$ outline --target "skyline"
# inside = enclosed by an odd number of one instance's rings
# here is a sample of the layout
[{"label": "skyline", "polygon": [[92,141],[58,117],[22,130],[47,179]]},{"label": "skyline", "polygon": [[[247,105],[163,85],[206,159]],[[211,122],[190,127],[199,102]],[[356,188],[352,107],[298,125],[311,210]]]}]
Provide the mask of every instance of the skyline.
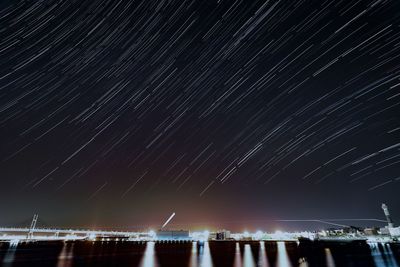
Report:
[{"label": "skyline", "polygon": [[[52,225],[48,224],[48,218],[39,217],[39,214],[34,214],[34,217],[37,216],[35,224],[39,228],[43,229],[60,227],[60,229],[88,229],[97,230],[136,231],[169,229],[198,231],[205,230],[225,230],[229,229],[237,231],[257,231],[261,230],[270,232],[281,231],[297,232],[304,231],[315,231],[338,227],[338,228],[365,227],[383,227],[388,224],[386,218],[321,218],[283,219],[285,218],[278,219],[250,220],[212,221],[192,222],[178,223],[183,220],[178,218],[178,222],[169,222],[167,227],[159,223],[136,225],[127,225],[117,224],[113,226],[100,225]],[[0,226],[8,228],[29,228],[33,219],[28,217],[23,221],[10,223]],[[395,227],[398,226],[397,221],[395,221]]]},{"label": "skyline", "polygon": [[54,226],[99,225],[108,227],[138,225],[157,225],[173,212],[177,213],[176,223],[184,225],[195,222],[219,223],[233,221],[272,221],[280,219],[339,218],[383,218],[380,203],[388,203],[395,221],[400,221],[400,208],[398,204],[400,153],[400,17],[398,1],[291,1],[143,1],[103,0],[62,2],[61,1],[7,1],[0,3],[0,225],[18,223],[37,213]]}]

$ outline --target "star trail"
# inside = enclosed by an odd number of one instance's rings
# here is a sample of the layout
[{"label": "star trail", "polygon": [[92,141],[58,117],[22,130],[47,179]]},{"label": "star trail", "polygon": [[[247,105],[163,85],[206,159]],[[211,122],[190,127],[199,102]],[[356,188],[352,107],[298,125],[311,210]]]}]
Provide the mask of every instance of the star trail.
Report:
[{"label": "star trail", "polygon": [[379,205],[383,201],[393,205],[393,213],[400,214],[397,204],[400,180],[400,4],[397,0],[339,1],[249,1],[245,0],[131,1],[120,0],[64,1],[3,1],[0,5],[0,174],[0,217],[4,222],[17,221],[37,211],[58,223],[67,218],[77,226],[86,222],[113,225],[155,224],[176,210],[178,222],[225,221],[229,218],[282,219],[317,217],[382,217]]}]

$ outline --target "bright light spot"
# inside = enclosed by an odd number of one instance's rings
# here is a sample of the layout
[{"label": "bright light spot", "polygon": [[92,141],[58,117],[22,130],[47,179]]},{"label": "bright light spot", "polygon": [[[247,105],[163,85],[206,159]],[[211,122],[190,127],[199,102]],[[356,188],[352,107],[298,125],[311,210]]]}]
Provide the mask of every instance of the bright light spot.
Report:
[{"label": "bright light spot", "polygon": [[12,239],[14,240],[10,240],[10,244],[11,246],[15,246],[18,245],[18,244],[20,240],[18,239]]},{"label": "bright light spot", "polygon": [[253,235],[253,239],[257,240],[261,240],[263,236],[263,232],[262,231],[258,231]]},{"label": "bright light spot", "polygon": [[205,230],[199,238],[199,240],[204,242],[208,240],[209,238],[210,232],[207,230]]},{"label": "bright light spot", "polygon": [[250,237],[250,235],[248,231],[244,231],[243,234],[244,237],[246,238]]},{"label": "bright light spot", "polygon": [[154,230],[150,230],[148,233],[149,236],[153,239],[157,238],[156,237],[156,232]]},{"label": "bright light spot", "polygon": [[190,233],[190,237],[191,237],[193,241],[197,241],[204,242],[208,240],[210,233],[208,230],[204,230],[206,231],[198,232],[192,232]]},{"label": "bright light spot", "polygon": [[89,240],[93,241],[96,240],[96,235],[94,233],[90,233],[88,237],[89,239]]},{"label": "bright light spot", "polygon": [[70,234],[65,236],[65,240],[73,240],[77,239],[77,236],[74,234]]},{"label": "bright light spot", "polygon": [[283,240],[287,238],[287,237],[285,233],[279,230],[277,230],[274,235],[275,239],[279,240]]},{"label": "bright light spot", "polygon": [[204,236],[208,238],[210,233],[208,230],[205,230],[203,233]]}]

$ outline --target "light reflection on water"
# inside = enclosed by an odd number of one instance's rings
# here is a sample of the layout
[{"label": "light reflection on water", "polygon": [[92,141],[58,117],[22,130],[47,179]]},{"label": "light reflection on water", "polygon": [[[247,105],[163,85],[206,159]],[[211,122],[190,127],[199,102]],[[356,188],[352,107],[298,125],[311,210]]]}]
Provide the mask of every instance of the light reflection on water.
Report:
[{"label": "light reflection on water", "polygon": [[[287,246],[284,241],[271,244],[277,248],[270,251],[267,242],[262,241],[258,243],[235,242],[234,251],[231,243],[226,246],[224,251],[223,243],[218,244],[219,253],[215,253],[211,254],[209,242],[200,243],[196,242],[187,243],[185,252],[188,259],[179,266],[200,267],[220,267],[221,259],[227,258],[233,261],[233,267],[305,267],[309,264],[313,266],[339,267],[340,259],[347,258],[350,265],[363,266],[360,260],[369,266],[384,267],[399,267],[395,254],[397,250],[393,246],[393,252],[390,244],[369,243],[370,253],[364,254],[361,259],[356,254],[353,259],[351,247],[348,253],[340,254],[332,248],[325,247],[322,251],[323,255],[305,254],[298,254],[300,251],[294,252],[295,246]],[[116,253],[115,246],[107,246],[100,250],[94,249],[94,244],[87,244],[84,248],[87,252],[80,251],[82,244],[77,245],[72,242],[62,244],[53,258],[58,260],[53,263],[55,267],[94,266],[104,261],[120,266],[161,267],[166,263],[162,260],[169,255],[165,254],[166,250],[161,246],[159,252],[155,242],[147,242],[142,251],[135,250],[135,246],[133,243],[133,251],[130,249]],[[31,257],[32,261],[32,265],[22,265],[25,266],[41,266],[36,264],[42,255],[51,258],[47,251],[53,251],[53,247],[46,251],[37,250],[33,249],[35,244],[30,244],[28,250],[26,244],[20,244],[13,242],[3,252],[3,256],[0,262],[0,266],[5,267],[15,267],[23,264],[27,264],[26,259]],[[174,262],[173,257],[180,257],[183,252],[174,252],[170,256],[170,263],[165,264],[170,267]],[[298,257],[297,264],[292,264],[289,257],[292,253],[296,253]],[[130,253],[134,254],[135,263],[128,258]],[[164,253],[160,260],[158,260],[158,253]],[[276,259],[274,263],[270,264],[272,259]],[[313,259],[307,264],[308,258]],[[122,257],[121,261],[118,254]],[[253,250],[257,247],[257,251]]]},{"label": "light reflection on water", "polygon": [[384,244],[384,248],[386,252],[389,259],[389,262],[390,266],[397,267],[398,267],[398,265],[394,257],[393,252],[389,244]]},{"label": "light reflection on water", "polygon": [[277,263],[277,267],[292,267],[291,263],[288,256],[286,249],[285,242],[279,241],[278,243],[277,241],[278,256]]},{"label": "light reflection on water", "polygon": [[237,267],[242,267],[241,260],[241,254],[240,247],[238,242],[236,242],[235,246],[235,250],[234,265],[232,266]]},{"label": "light reflection on water", "polygon": [[72,267],[73,265],[73,249],[74,245],[73,243],[70,247],[68,244],[69,243],[65,243],[64,242],[63,247],[58,257],[57,266],[58,267]]},{"label": "light reflection on water", "polygon": [[143,256],[142,261],[140,265],[142,267],[158,267],[158,264],[155,251],[155,242],[151,241],[147,242],[145,251]]},{"label": "light reflection on water", "polygon": [[334,267],[336,266],[334,260],[330,249],[329,248],[325,248],[325,253],[326,263],[327,267]]},{"label": "light reflection on water", "polygon": [[251,248],[249,244],[245,244],[244,249],[244,256],[243,263],[244,267],[255,267],[255,265],[252,253]]},{"label": "light reflection on water", "polygon": [[18,242],[16,241],[10,241],[10,245],[4,257],[2,266],[5,267],[11,267],[13,263],[15,257],[15,253],[18,245]]},{"label": "light reflection on water", "polygon": [[200,247],[199,252],[200,263],[199,266],[202,267],[211,267],[213,266],[211,256],[209,245],[209,243],[208,242],[204,242],[204,245]]},{"label": "light reflection on water", "polygon": [[190,260],[190,265],[188,266],[193,267],[197,267],[198,265],[197,248],[197,242],[192,242],[192,246]]},{"label": "light reflection on water", "polygon": [[376,267],[398,267],[398,265],[395,259],[392,251],[389,244],[388,244],[369,243],[370,248],[373,259]]},{"label": "light reflection on water", "polygon": [[260,247],[259,258],[259,262],[258,266],[263,267],[269,267],[268,261],[267,258],[265,247],[265,243],[264,241],[260,241]]}]

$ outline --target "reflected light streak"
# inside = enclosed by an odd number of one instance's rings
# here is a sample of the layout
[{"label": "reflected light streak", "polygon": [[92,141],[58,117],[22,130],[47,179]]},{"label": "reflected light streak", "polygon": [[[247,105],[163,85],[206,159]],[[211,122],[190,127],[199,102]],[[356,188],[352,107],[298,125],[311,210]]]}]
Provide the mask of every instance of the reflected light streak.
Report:
[{"label": "reflected light streak", "polygon": [[198,265],[197,248],[197,242],[192,242],[192,247],[190,259],[190,267],[197,267]]},{"label": "reflected light streak", "polygon": [[142,267],[154,267],[158,266],[158,264],[155,251],[155,242],[151,241],[150,241],[148,242],[147,243],[145,253],[144,253],[142,261],[140,265]]},{"label": "reflected light streak", "polygon": [[277,241],[278,254],[277,265],[275,266],[280,267],[292,267],[291,263],[288,256],[285,245],[285,242],[279,241],[278,243]]},{"label": "reflected light streak", "polygon": [[241,260],[241,254],[240,247],[238,242],[236,242],[235,251],[234,265],[232,266],[237,267],[242,267]]},{"label": "reflected light streak", "polygon": [[325,253],[326,263],[327,267],[334,267],[336,266],[334,260],[330,249],[329,248],[325,248]]},{"label": "reflected light streak", "polygon": [[205,241],[203,247],[200,248],[200,254],[199,252],[200,262],[200,267],[211,267],[213,266],[211,256],[209,245],[209,243]]},{"label": "reflected light streak", "polygon": [[69,249],[68,248],[68,244],[66,243],[64,243],[63,247],[58,257],[57,266],[58,267],[71,267],[73,263],[73,248],[74,244],[71,245]]},{"label": "reflected light streak", "polygon": [[269,266],[266,253],[265,246],[265,242],[263,241],[261,241],[260,244],[259,258],[259,262],[258,266],[263,267],[269,267]]},{"label": "reflected light streak", "polygon": [[244,252],[243,265],[245,267],[255,267],[255,263],[254,262],[252,253],[251,248],[249,244],[245,244],[244,248]]},{"label": "reflected light streak", "polygon": [[393,255],[392,251],[389,245],[387,244],[382,244],[383,252],[381,251],[378,243],[369,243],[369,245],[374,262],[376,267],[398,267],[396,260]]},{"label": "reflected light streak", "polygon": [[10,267],[14,264],[13,263],[15,257],[15,253],[18,245],[18,241],[12,241],[14,240],[10,241],[10,245],[4,257],[3,262],[3,267]]},{"label": "reflected light streak", "polygon": [[384,244],[384,249],[386,253],[389,263],[389,266],[392,267],[398,267],[398,265],[395,258],[394,257],[393,252],[389,244]]},{"label": "reflected light streak", "polygon": [[387,244],[382,244],[383,252],[381,251],[378,243],[369,243],[370,248],[373,259],[376,267],[398,267],[398,265],[396,261],[393,256],[392,252],[389,245]]},{"label": "reflected light streak", "polygon": [[381,252],[379,250],[378,244],[376,243],[370,243],[367,245],[369,245],[371,252],[371,254],[373,258],[375,265],[375,266],[379,267],[387,265],[384,262]]}]

